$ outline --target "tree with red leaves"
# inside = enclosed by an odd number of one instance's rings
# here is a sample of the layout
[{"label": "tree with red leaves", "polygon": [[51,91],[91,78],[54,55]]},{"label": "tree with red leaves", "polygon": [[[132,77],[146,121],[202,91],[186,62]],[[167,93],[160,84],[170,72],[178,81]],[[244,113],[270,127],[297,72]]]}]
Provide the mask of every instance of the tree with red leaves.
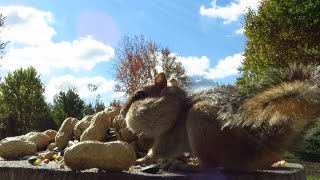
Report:
[{"label": "tree with red leaves", "polygon": [[185,68],[183,67],[182,63],[177,61],[177,57],[173,52],[172,54],[168,48],[164,48],[154,42],[150,40],[146,41],[143,36],[135,36],[131,38],[127,36],[124,36],[116,52],[115,61],[115,77],[117,81],[116,85],[115,90],[119,92],[124,92],[127,94],[131,94],[140,87],[146,84],[153,82],[155,76],[160,72],[164,72],[168,79],[176,79],[180,87],[187,88],[190,82],[190,78],[186,74]]}]

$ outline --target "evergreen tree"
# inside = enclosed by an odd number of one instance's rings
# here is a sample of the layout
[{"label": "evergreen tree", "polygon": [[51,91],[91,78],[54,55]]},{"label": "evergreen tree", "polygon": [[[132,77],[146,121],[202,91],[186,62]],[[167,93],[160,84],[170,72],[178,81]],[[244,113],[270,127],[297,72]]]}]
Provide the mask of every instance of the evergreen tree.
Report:
[{"label": "evergreen tree", "polygon": [[67,118],[69,117],[73,117],[78,119],[82,119],[84,117],[85,113],[85,103],[76,92],[76,89],[69,89],[69,90],[65,92],[61,91],[56,95],[54,96],[53,105],[53,117],[55,122],[57,126],[60,126],[63,121]]},{"label": "evergreen tree", "polygon": [[44,94],[44,87],[41,81],[39,76],[36,71],[34,67],[30,67],[26,69],[21,68],[7,75],[4,80],[0,85],[1,100],[2,104],[1,109],[1,120],[2,125],[5,129],[5,135],[8,136],[24,134],[30,131],[35,130],[41,130],[45,129],[51,125],[51,117],[49,108],[45,101]]}]

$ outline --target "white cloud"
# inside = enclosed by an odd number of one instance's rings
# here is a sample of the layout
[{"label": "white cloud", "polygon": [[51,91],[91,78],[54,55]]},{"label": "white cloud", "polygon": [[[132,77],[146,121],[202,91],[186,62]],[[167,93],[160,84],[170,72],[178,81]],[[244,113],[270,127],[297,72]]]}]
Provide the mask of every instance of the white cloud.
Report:
[{"label": "white cloud", "polygon": [[231,56],[229,56],[221,60],[219,60],[218,64],[214,68],[210,68],[209,71],[209,72],[206,77],[210,79],[224,78],[229,76],[234,75],[239,73],[237,69],[237,68],[241,66],[242,60],[243,62],[244,56],[243,57],[242,53],[238,53]]},{"label": "white cloud", "polygon": [[206,8],[208,7],[202,6],[200,8],[200,15],[209,17],[214,18],[219,18],[223,19],[225,24],[237,21],[240,16],[245,14],[248,10],[249,7],[253,10],[257,10],[258,6],[260,5],[260,1],[258,0],[235,0],[227,5],[225,6],[219,6],[216,4],[217,0],[213,0],[210,4],[211,7]]},{"label": "white cloud", "polygon": [[199,57],[201,58],[195,57],[184,57],[178,56],[178,61],[179,61],[183,64],[186,69],[187,75],[197,77],[202,77],[208,79],[215,79],[224,78],[229,76],[238,74],[239,73],[237,69],[239,67],[240,67],[242,62],[244,58],[242,54],[243,53],[238,53],[231,56],[227,56],[226,58],[219,60],[217,65],[215,67],[211,68],[210,67],[210,60],[205,56]]},{"label": "white cloud", "polygon": [[[90,77],[76,77],[72,75],[68,74],[69,75],[65,75],[51,78],[46,86],[46,91],[45,93],[47,98],[50,103],[53,99],[54,95],[62,91],[68,90],[70,88],[75,88],[79,91],[77,93],[84,99],[92,98],[93,96],[98,94],[102,95],[107,93],[111,93],[113,89],[114,85],[114,81],[105,79],[105,78],[100,76]],[[98,86],[98,88],[94,95],[94,93],[89,91],[87,84],[93,84]]]},{"label": "white cloud", "polygon": [[94,39],[89,35],[69,42],[68,41],[54,42],[52,41],[52,37],[58,33],[51,27],[50,23],[54,22],[54,16],[49,12],[44,12],[31,7],[10,6],[6,7],[0,7],[0,9],[6,17],[6,26],[3,30],[2,34],[4,40],[10,40],[8,51],[5,56],[0,62],[2,70],[7,70],[11,71],[21,67],[34,66],[40,74],[48,74],[57,69],[69,68],[69,70],[90,70],[99,63],[109,61],[114,55],[114,50],[112,47],[105,44]]},{"label": "white cloud", "polygon": [[35,47],[36,46],[27,46],[20,48],[12,48],[7,52],[5,56],[0,62],[2,69],[11,71],[21,67],[25,68],[29,66],[35,67],[39,73],[44,74],[50,74],[53,70],[58,69],[68,68],[75,71],[80,70],[90,70],[94,67],[99,63],[109,61],[114,55],[114,49],[100,42],[95,40],[89,36],[87,37],[78,39],[71,42],[48,43],[48,44]]},{"label": "white cloud", "polygon": [[57,33],[49,24],[54,22],[54,18],[51,12],[47,12],[41,11],[31,7],[11,6],[7,6],[5,7],[0,7],[0,12],[6,17],[5,22],[7,27],[1,32],[1,36],[4,40],[8,40],[14,43],[19,43],[27,45],[37,46],[45,44],[50,43],[53,36],[57,34]]},{"label": "white cloud", "polygon": [[207,74],[206,70],[210,67],[210,61],[207,56],[197,57],[184,57],[178,56],[177,61],[183,63],[183,64],[187,71],[187,73],[189,76],[193,76],[197,75],[202,76]]},{"label": "white cloud", "polygon": [[244,32],[244,28],[242,27],[235,31],[236,34],[243,34]]},{"label": "white cloud", "polygon": [[[94,95],[87,89],[87,84],[91,83],[100,86],[95,94],[103,94],[107,97],[111,97],[113,92],[114,81],[105,79],[101,76],[89,77],[77,77],[71,74],[77,71],[87,71],[91,70],[100,63],[110,61],[115,53],[112,47],[95,39],[89,34],[83,36],[83,37],[69,41],[61,41],[57,42],[53,41],[53,37],[58,34],[53,26],[55,22],[54,15],[50,12],[42,11],[32,7],[14,6],[1,6],[0,11],[5,17],[5,27],[1,32],[1,37],[3,41],[10,41],[7,47],[5,56],[0,60],[1,72],[6,72],[15,70],[20,67],[25,68],[29,66],[35,67],[40,74],[45,74],[49,82],[44,82],[46,87],[46,99],[51,102],[55,94],[70,87],[74,87],[78,89],[78,94],[85,99]],[[62,73],[67,71],[68,75],[55,76],[56,72]]]}]

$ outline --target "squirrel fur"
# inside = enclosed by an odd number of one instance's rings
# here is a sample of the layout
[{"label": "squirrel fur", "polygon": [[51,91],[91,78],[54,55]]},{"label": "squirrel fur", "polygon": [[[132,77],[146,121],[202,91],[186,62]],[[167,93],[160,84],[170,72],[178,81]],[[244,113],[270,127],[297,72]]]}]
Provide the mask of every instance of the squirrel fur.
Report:
[{"label": "squirrel fur", "polygon": [[154,163],[158,158],[167,159],[181,156],[185,152],[189,152],[198,159],[203,167],[221,167],[234,170],[253,170],[267,168],[281,159],[283,152],[289,149],[303,133],[320,115],[320,67],[309,65],[292,65],[287,68],[272,74],[269,79],[259,83],[260,87],[253,93],[249,95],[238,92],[233,86],[218,86],[210,89],[189,93],[178,87],[176,81],[171,81],[167,86],[167,78],[163,72],[156,76],[154,84],[145,86],[134,93],[125,104],[121,111],[126,120],[128,128],[136,133],[143,133],[153,138],[154,142],[153,146],[145,157],[137,161],[141,163]]}]

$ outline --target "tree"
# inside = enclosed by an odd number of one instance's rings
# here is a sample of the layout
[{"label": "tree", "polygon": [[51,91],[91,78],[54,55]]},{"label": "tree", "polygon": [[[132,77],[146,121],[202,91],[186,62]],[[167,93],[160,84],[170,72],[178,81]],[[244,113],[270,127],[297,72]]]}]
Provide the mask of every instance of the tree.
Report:
[{"label": "tree", "polygon": [[76,89],[69,89],[68,91],[64,92],[65,91],[60,91],[59,93],[54,96],[53,105],[53,114],[54,120],[57,126],[60,126],[65,119],[69,117],[73,117],[78,119],[82,119],[85,114],[85,103],[76,92]]},{"label": "tree", "polygon": [[[242,73],[242,77],[238,78],[236,84],[239,90],[249,94],[253,93],[260,88],[258,84],[269,84],[271,77],[276,73],[285,74],[281,69],[291,63],[314,64],[320,64],[320,1],[308,0],[301,1],[297,0],[263,0],[257,12],[249,10],[245,18],[245,35],[247,38],[246,48],[244,54],[245,58],[242,65],[239,69]],[[318,123],[302,138],[297,147],[293,149],[294,154],[305,160],[315,160],[320,161],[320,127]]]},{"label": "tree", "polygon": [[95,112],[99,112],[104,110],[106,108],[104,103],[100,100],[100,96],[99,95],[96,101],[95,106],[94,108]]},{"label": "tree", "polygon": [[92,94],[91,93],[90,95],[90,104],[92,104],[92,95],[93,94],[94,97],[95,95],[95,94],[98,88],[98,85],[92,84],[91,83],[87,84],[88,91],[89,90]]},{"label": "tree", "polygon": [[84,114],[87,115],[93,115],[95,112],[95,110],[92,104],[93,103],[88,103],[90,104],[85,105],[85,109]]},{"label": "tree", "polygon": [[[97,89],[98,91],[99,86],[94,84],[88,84],[87,86],[88,90],[93,94],[90,94],[90,101],[88,105],[86,105],[86,113],[84,114],[93,114],[97,112],[103,111],[105,108],[105,107],[104,103],[100,101],[101,97],[101,95],[100,94],[96,95]],[[95,103],[93,103],[93,96],[95,100]]]},{"label": "tree", "polygon": [[[0,58],[2,58],[5,53],[5,48],[8,42],[4,42],[0,41]],[[5,18],[1,13],[0,16],[0,29],[4,27],[5,23],[4,25]]]},{"label": "tree", "polygon": [[36,71],[33,67],[30,67],[26,69],[21,68],[9,74],[4,78],[4,82],[0,83],[0,97],[2,103],[1,110],[1,122],[6,131],[5,135],[8,136],[24,134],[32,130],[41,130],[45,129],[50,125],[51,117],[49,108],[45,101],[44,94],[44,87],[41,81],[39,76]]},{"label": "tree", "polygon": [[243,76],[237,79],[237,85],[240,90],[248,93],[254,89],[256,82],[260,80],[263,76],[268,76],[266,70],[270,67],[278,68],[287,66],[289,64],[295,62],[306,64],[314,63],[319,65],[320,61],[320,1],[308,0],[301,1],[295,0],[263,0],[257,12],[250,10],[246,14],[244,27],[247,40],[246,47],[244,54],[245,58],[242,65],[239,69]]},{"label": "tree", "polygon": [[189,77],[187,76],[184,68],[180,62],[177,62],[177,58],[175,54],[171,53],[169,49],[161,47],[157,44],[150,40],[146,41],[143,36],[136,36],[132,38],[124,36],[121,42],[119,47],[116,51],[115,62],[115,77],[118,82],[117,82],[115,90],[118,91],[125,92],[126,94],[130,94],[140,87],[146,84],[151,83],[156,75],[161,71],[165,72],[169,79],[174,78],[177,80],[181,87],[187,87],[189,84]]}]

